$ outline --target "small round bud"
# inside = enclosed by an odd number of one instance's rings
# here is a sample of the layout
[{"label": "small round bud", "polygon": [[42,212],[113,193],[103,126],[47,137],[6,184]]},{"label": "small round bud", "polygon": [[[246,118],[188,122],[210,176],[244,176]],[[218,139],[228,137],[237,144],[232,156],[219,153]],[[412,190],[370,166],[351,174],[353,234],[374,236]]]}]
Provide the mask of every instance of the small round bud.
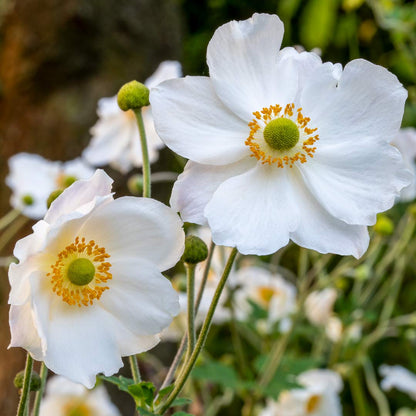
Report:
[{"label": "small round bud", "polygon": [[391,235],[393,233],[394,229],[394,224],[392,220],[385,215],[379,214],[381,215],[378,215],[376,224],[374,226],[374,230],[379,234],[385,236]]},{"label": "small round bud", "polygon": [[[30,386],[30,391],[37,391],[40,389],[41,385],[41,379],[39,375],[36,372],[32,371]],[[25,371],[23,370],[16,374],[14,381],[14,384],[17,389],[21,389],[23,388]]]},{"label": "small round bud", "polygon": [[53,191],[49,196],[47,200],[47,208],[49,208],[54,200],[59,196],[61,195],[63,191],[62,189],[58,189],[58,190]]},{"label": "small round bud", "polygon": [[186,263],[192,264],[196,264],[203,261],[207,258],[208,254],[208,249],[206,245],[200,238],[196,236],[191,235],[186,237],[185,242],[185,248],[184,253],[181,259]]},{"label": "small round bud", "polygon": [[141,195],[143,191],[143,176],[139,174],[130,177],[127,182],[127,186],[130,192],[134,195]]},{"label": "small round bud", "polygon": [[25,194],[27,195],[22,196],[21,201],[22,199],[23,204],[27,206],[30,206],[34,204],[34,198],[29,194]]},{"label": "small round bud", "polygon": [[143,84],[136,81],[131,81],[131,82],[124,84],[120,89],[117,95],[117,101],[120,108],[124,111],[139,109],[150,104],[149,99],[149,89]]}]

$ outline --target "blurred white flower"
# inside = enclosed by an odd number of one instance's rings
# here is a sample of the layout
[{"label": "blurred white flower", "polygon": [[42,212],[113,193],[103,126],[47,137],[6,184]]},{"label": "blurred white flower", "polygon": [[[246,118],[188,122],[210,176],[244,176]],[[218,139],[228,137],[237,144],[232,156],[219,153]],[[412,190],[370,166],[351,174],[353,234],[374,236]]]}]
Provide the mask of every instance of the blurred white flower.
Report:
[{"label": "blurred white flower", "polygon": [[238,319],[245,320],[249,314],[252,308],[250,301],[256,303],[268,313],[267,323],[268,329],[275,323],[280,321],[285,329],[289,327],[287,320],[296,308],[296,288],[279,275],[275,274],[264,268],[252,266],[242,268],[236,271],[230,278],[230,284],[236,288],[234,295],[235,312]]},{"label": "blurred white flower", "polygon": [[278,401],[269,401],[265,409],[260,412],[259,416],[342,416],[342,411],[339,394],[343,388],[343,383],[341,377],[336,373],[330,370],[310,370],[297,376],[297,382],[304,387],[290,390],[280,393]]},{"label": "blurred white flower", "polygon": [[116,406],[112,403],[106,390],[103,385],[98,386],[92,390],[88,390],[84,386],[72,382],[61,376],[54,376],[47,381],[45,397],[41,400],[40,412],[40,416],[120,416],[120,413]]},{"label": "blurred white flower", "polygon": [[326,324],[325,330],[326,334],[331,341],[334,342],[338,342],[341,338],[343,331],[343,326],[342,322],[339,318],[335,316],[331,316],[328,320]]},{"label": "blurred white flower", "polygon": [[309,294],[306,299],[304,304],[306,317],[312,324],[317,325],[326,325],[333,313],[333,307],[335,302],[337,298],[337,291],[333,288],[326,288],[320,291],[315,291]]},{"label": "blurred white flower", "polygon": [[[392,142],[392,145],[396,146],[401,153],[403,157],[405,163],[409,170],[411,170],[416,176],[416,129],[411,127],[400,129],[396,137]],[[416,184],[415,177],[413,177],[412,183],[407,186],[401,190],[400,196],[400,200],[404,201],[404,202],[413,200],[416,196]]]},{"label": "blurred white flower", "polygon": [[[117,95],[109,98],[103,98],[99,100],[97,112],[99,119],[90,131],[92,138],[89,144],[83,153],[83,157],[94,166],[102,166],[107,164],[124,174],[128,172],[134,167],[142,166],[142,156],[140,140],[136,119],[132,110],[125,112],[120,109],[117,103]],[[153,121],[151,106],[142,108],[143,121],[145,126],[150,162],[153,163],[158,159],[159,151],[164,145],[156,133]],[[145,81],[145,85],[150,89],[154,87],[163,81],[181,76],[181,64],[176,61],[164,61],[159,66],[154,74]]]},{"label": "blurred white flower", "polygon": [[381,382],[381,386],[383,390],[388,391],[394,388],[409,395],[413,400],[416,400],[416,375],[405,368],[401,366],[397,365],[392,366],[386,365],[382,365],[379,369],[380,375],[384,378]]},{"label": "blurred white flower", "polygon": [[367,250],[369,239],[367,226],[375,223],[377,213],[389,209],[402,188],[410,183],[412,174],[405,168],[400,152],[389,144],[400,128],[407,93],[396,77],[385,69],[362,59],[353,60],[343,68],[340,64],[323,63],[315,53],[299,52],[292,48],[279,49],[283,36],[283,23],[276,15],[254,14],[249,20],[229,22],[216,29],[206,51],[210,77],[187,77],[165,81],[149,93],[157,131],[166,145],[189,161],[172,189],[171,205],[185,221],[210,226],[215,244],[236,247],[241,253],[263,255],[273,253],[291,240],[300,245],[324,253],[328,252],[359,257]]},{"label": "blurred white flower", "polygon": [[6,179],[6,184],[11,188],[12,192],[10,203],[12,207],[19,210],[26,216],[33,219],[39,219],[44,216],[47,210],[47,200],[50,194],[57,189],[65,188],[73,183],[76,179],[87,179],[93,175],[94,170],[79,158],[66,162],[50,161],[36,154],[22,153],[18,153],[11,157],[8,162],[9,166],[9,173]]},{"label": "blurred white flower", "polygon": [[148,198],[122,197],[114,200],[111,191],[112,180],[103,171],[97,170],[90,180],[79,180],[69,187],[53,202],[44,219],[33,225],[33,233],[17,242],[13,253],[20,263],[10,265],[9,274],[11,289],[9,298],[10,308],[11,347],[24,347],[36,360],[44,362],[54,372],[90,388],[94,385],[97,372],[112,376],[123,364],[121,358],[148,350],[160,341],[159,333],[171,323],[179,308],[177,295],[170,283],[161,273],[176,264],[184,250],[184,235],[181,221],[173,210],[159,202]]}]

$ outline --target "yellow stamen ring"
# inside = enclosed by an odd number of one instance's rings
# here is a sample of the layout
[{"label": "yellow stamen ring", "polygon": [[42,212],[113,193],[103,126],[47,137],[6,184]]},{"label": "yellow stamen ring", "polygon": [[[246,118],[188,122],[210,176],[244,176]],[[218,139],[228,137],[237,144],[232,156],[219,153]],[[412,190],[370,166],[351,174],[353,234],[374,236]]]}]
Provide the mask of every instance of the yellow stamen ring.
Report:
[{"label": "yellow stamen ring", "polygon": [[52,290],[65,302],[70,305],[86,306],[91,305],[95,299],[100,299],[103,292],[110,288],[104,284],[113,277],[110,271],[111,264],[107,260],[110,256],[103,247],[98,246],[93,239],[87,243],[85,238],[76,237],[74,242],[65,247],[57,256],[57,261],[51,267],[51,272],[46,275],[51,278]]},{"label": "yellow stamen ring", "polygon": [[295,105],[292,103],[286,105],[284,109],[279,105],[272,105],[252,114],[256,117],[248,124],[250,128],[250,133],[245,143],[250,149],[253,157],[256,157],[262,164],[277,165],[280,169],[288,165],[291,169],[296,161],[303,163],[307,162],[308,157],[313,158],[316,149],[313,145],[319,140],[319,135],[312,135],[318,128],[311,128],[307,126],[310,121],[310,117],[306,117],[301,113],[302,108],[295,110]]}]

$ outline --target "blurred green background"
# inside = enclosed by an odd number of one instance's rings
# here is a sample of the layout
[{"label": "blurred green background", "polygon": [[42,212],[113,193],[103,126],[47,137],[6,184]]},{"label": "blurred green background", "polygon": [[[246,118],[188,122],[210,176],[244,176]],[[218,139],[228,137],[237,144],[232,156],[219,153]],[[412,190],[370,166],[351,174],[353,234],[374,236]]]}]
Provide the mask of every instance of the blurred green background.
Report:
[{"label": "blurred green background", "polygon": [[[286,25],[283,46],[300,45],[307,50],[318,48],[324,61],[347,63],[350,59],[364,58],[387,68],[396,74],[409,92],[403,126],[416,126],[416,6],[414,1],[392,0],[102,0],[0,0],[0,173],[2,184],[7,173],[7,161],[10,156],[21,151],[36,153],[53,160],[68,160],[78,157],[91,138],[88,131],[96,120],[96,103],[100,97],[114,95],[122,84],[132,79],[144,80],[152,73],[160,62],[167,59],[176,59],[182,62],[185,75],[209,75],[205,60],[206,47],[215,29],[226,21],[246,19],[256,12],[277,13]],[[9,291],[6,274],[3,270],[0,286],[0,320],[1,324],[0,351],[0,416],[15,415],[17,393],[12,384],[13,375],[23,367],[24,352],[16,350],[6,350],[9,341],[7,296]],[[169,151],[165,148],[153,170],[180,169]],[[9,191],[4,184],[0,189],[2,216],[8,209]],[[155,187],[155,197],[167,201],[167,189]]]}]

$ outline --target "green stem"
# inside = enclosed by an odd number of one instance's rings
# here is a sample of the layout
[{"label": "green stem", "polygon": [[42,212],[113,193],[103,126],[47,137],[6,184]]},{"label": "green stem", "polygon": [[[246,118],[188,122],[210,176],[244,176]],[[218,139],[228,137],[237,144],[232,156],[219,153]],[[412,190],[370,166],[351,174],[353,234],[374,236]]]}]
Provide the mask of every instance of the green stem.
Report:
[{"label": "green stem", "polygon": [[[187,334],[184,334],[177,352],[173,360],[166,376],[159,390],[159,391],[168,386],[171,382],[174,376],[174,374],[180,362],[184,352],[187,339]],[[199,307],[203,294],[208,276],[213,255],[215,248],[215,243],[211,242],[207,259],[205,265],[203,276],[198,292],[197,297],[195,304],[195,316],[200,308]]]},{"label": "green stem", "polygon": [[163,415],[180,392],[188,378],[189,375],[194,366],[197,359],[205,343],[210,327],[213,316],[220,297],[225,285],[227,279],[229,275],[237,253],[237,249],[233,248],[223,272],[222,276],[219,282],[206,317],[200,332],[194,349],[190,357],[175,384],[175,387],[165,402],[160,408],[157,414]]},{"label": "green stem", "polygon": [[17,412],[17,416],[24,416],[27,409],[30,390],[31,377],[33,366],[33,360],[29,353],[27,356],[25,369],[23,386],[21,394]]},{"label": "green stem", "polygon": [[353,399],[355,411],[355,416],[366,416],[368,415],[367,411],[367,407],[362,385],[357,368],[351,370],[349,378],[349,382]]},{"label": "green stem", "polygon": [[42,398],[45,386],[46,378],[47,378],[48,370],[43,361],[41,364],[40,372],[41,384],[39,391],[36,394],[34,403],[33,412],[33,416],[39,416],[39,411]]},{"label": "green stem", "polygon": [[150,176],[151,176],[149,156],[145,130],[141,109],[134,110],[134,112],[137,120],[140,137],[141,143],[143,164],[142,168],[143,176],[143,197],[151,197],[151,180]]},{"label": "green stem", "polygon": [[3,234],[1,234],[0,241],[0,253],[12,239],[15,238],[17,233],[29,220],[28,218],[21,216],[23,217],[18,218],[10,227],[5,230]]},{"label": "green stem", "polygon": [[194,299],[195,289],[195,264],[189,264],[185,263],[187,278],[187,307],[188,311],[187,318],[187,331],[188,335],[187,352],[187,357],[190,357],[195,346],[196,337],[195,328],[195,303]]},{"label": "green stem", "polygon": [[20,215],[21,211],[16,209],[12,209],[0,219],[0,230],[4,229],[6,227],[10,224]]},{"label": "green stem", "polygon": [[129,356],[129,361],[131,369],[133,379],[135,383],[140,383],[141,381],[141,377],[136,355],[131,355],[133,356]]},{"label": "green stem", "polygon": [[364,362],[364,372],[367,386],[378,407],[378,412],[379,416],[391,416],[389,405],[386,397],[380,388],[378,384],[373,366],[370,360],[367,358]]}]

